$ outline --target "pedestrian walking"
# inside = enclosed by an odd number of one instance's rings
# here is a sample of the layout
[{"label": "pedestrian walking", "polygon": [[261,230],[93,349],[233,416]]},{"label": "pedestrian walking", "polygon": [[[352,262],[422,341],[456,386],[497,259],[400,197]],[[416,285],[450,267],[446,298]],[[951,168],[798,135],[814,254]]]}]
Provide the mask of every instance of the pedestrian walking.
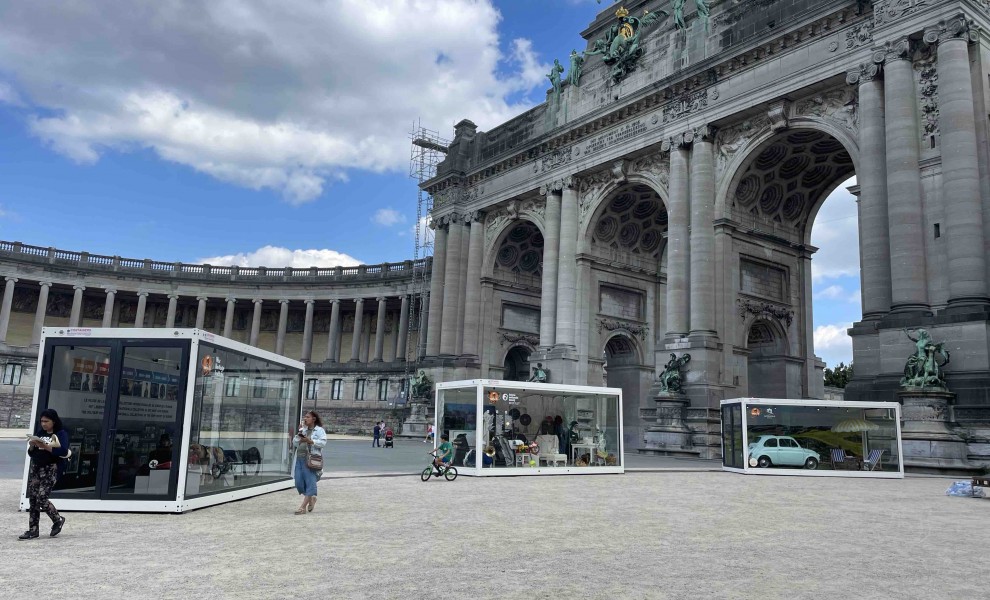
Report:
[{"label": "pedestrian walking", "polygon": [[39,538],[39,528],[40,514],[43,510],[53,522],[50,537],[58,536],[66,520],[61,516],[49,499],[50,492],[65,469],[65,461],[60,459],[67,456],[69,449],[69,437],[57,412],[52,409],[46,409],[41,414],[38,427],[29,441],[28,453],[31,458],[28,478],[27,493],[30,502],[29,515],[29,529],[17,538],[21,540]]},{"label": "pedestrian walking", "polygon": [[425,443],[432,442],[434,438],[434,429],[432,424],[428,424],[428,426],[425,439],[422,441]]},{"label": "pedestrian walking", "polygon": [[323,449],[327,442],[326,433],[320,416],[314,411],[309,411],[304,415],[302,425],[293,439],[293,444],[296,449],[296,456],[294,474],[295,485],[298,493],[304,497],[301,506],[295,511],[295,515],[302,515],[314,510],[317,499],[317,482],[322,475],[323,463]]},{"label": "pedestrian walking", "polygon": [[380,423],[376,423],[373,430],[373,436],[372,447],[381,447],[380,444],[381,428]]}]

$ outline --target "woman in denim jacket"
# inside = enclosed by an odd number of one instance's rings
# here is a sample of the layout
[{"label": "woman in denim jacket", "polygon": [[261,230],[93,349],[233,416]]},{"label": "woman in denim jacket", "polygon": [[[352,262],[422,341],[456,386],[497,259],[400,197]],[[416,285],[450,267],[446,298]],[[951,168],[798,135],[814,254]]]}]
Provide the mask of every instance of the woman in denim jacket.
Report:
[{"label": "woman in denim jacket", "polygon": [[314,510],[317,499],[317,482],[322,472],[311,469],[307,466],[307,460],[310,455],[322,456],[322,451],[327,441],[326,435],[321,418],[315,411],[308,411],[303,418],[303,424],[293,439],[293,444],[296,449],[294,477],[296,489],[303,497],[303,501],[299,509],[294,512],[297,516]]}]

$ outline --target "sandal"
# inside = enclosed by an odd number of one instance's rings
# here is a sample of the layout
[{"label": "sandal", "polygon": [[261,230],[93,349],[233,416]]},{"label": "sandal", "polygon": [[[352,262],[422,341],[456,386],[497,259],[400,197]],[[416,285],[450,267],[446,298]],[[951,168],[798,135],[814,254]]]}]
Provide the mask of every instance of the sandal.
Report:
[{"label": "sandal", "polygon": [[294,513],[296,515],[302,515],[306,514],[307,511],[303,508],[299,508],[301,509],[297,509]]},{"label": "sandal", "polygon": [[307,510],[308,512],[312,512],[314,510],[314,506],[311,504],[307,506]]}]

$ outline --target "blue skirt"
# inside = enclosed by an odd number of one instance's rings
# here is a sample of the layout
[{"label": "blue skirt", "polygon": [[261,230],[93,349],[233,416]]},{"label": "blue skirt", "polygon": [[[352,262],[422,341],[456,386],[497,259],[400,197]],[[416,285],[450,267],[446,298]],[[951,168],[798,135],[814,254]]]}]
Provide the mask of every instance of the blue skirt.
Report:
[{"label": "blue skirt", "polygon": [[316,472],[306,466],[306,459],[302,457],[297,457],[295,462],[294,479],[296,488],[299,494],[307,496],[317,496],[317,477]]}]

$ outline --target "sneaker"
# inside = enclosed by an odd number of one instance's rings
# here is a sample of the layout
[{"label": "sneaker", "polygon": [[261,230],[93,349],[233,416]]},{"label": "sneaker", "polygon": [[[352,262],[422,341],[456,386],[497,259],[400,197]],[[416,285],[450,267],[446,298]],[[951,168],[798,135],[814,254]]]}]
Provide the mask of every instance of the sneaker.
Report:
[{"label": "sneaker", "polygon": [[53,525],[50,533],[50,537],[56,537],[60,533],[65,522],[65,518],[60,516],[58,521],[56,521]]},{"label": "sneaker", "polygon": [[38,538],[40,534],[38,530],[28,530],[18,537],[19,540],[24,540]]}]

